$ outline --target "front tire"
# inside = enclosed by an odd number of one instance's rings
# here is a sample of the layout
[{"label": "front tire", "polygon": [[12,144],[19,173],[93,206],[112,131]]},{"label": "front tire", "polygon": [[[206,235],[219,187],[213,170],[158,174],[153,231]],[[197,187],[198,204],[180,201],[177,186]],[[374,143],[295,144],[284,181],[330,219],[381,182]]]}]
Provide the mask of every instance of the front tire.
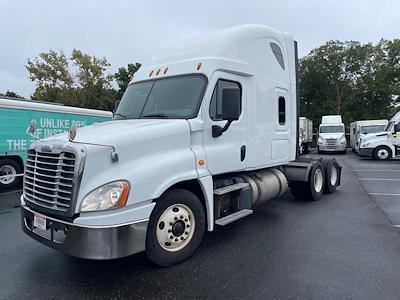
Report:
[{"label": "front tire", "polygon": [[18,186],[20,183],[22,178],[13,176],[19,174],[23,171],[22,170],[21,166],[15,161],[10,159],[1,159],[0,162],[0,177],[2,176],[6,176],[8,177],[0,178],[0,189],[10,188],[14,188]]},{"label": "front tire", "polygon": [[167,267],[181,262],[187,259],[194,253],[201,243],[205,232],[205,215],[203,207],[198,197],[191,192],[183,189],[175,189],[167,192],[157,200],[157,203],[150,217],[146,238],[146,253],[150,260],[158,266]]},{"label": "front tire", "polygon": [[373,155],[374,159],[379,160],[387,160],[391,158],[392,156],[392,152],[390,148],[386,146],[377,146],[373,152]]}]

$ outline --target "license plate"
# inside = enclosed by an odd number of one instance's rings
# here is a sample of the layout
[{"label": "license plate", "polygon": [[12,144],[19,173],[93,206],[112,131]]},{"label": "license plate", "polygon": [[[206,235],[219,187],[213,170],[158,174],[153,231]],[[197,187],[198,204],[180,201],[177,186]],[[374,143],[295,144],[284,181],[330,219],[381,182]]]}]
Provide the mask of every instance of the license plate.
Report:
[{"label": "license plate", "polygon": [[36,227],[43,230],[46,230],[46,217],[42,215],[35,214],[34,217],[34,224],[33,222],[34,227]]}]

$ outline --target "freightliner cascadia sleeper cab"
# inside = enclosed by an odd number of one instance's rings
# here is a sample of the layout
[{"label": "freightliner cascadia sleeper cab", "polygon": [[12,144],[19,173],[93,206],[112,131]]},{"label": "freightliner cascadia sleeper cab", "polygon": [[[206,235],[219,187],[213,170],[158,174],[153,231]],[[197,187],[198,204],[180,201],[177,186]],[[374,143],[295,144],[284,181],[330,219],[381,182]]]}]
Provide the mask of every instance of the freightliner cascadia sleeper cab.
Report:
[{"label": "freightliner cascadia sleeper cab", "polygon": [[22,227],[27,234],[44,244],[74,256],[91,259],[109,259],[123,257],[143,250],[156,265],[167,266],[186,260],[199,246],[206,230],[213,231],[215,225],[223,226],[253,213],[253,209],[260,203],[284,194],[289,186],[295,198],[319,200],[324,192],[333,192],[340,183],[341,168],[334,159],[327,160],[297,159],[298,145],[298,128],[297,45],[289,34],[258,25],[246,25],[232,28],[182,42],[157,54],[150,65],[141,68],[130,83],[118,107],[113,121],[77,129],[72,127],[69,133],[38,141],[29,148],[22,204]]}]

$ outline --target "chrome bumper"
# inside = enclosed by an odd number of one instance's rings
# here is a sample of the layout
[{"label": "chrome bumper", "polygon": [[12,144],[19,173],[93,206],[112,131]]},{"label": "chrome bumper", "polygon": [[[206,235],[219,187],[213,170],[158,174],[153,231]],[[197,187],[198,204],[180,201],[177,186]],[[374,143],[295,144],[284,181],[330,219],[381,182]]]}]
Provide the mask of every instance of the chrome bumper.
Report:
[{"label": "chrome bumper", "polygon": [[345,151],[346,149],[346,144],[342,145],[318,145],[320,151],[332,152],[341,151]]},{"label": "chrome bumper", "polygon": [[46,216],[46,230],[40,230],[33,226],[35,212],[26,206],[21,206],[21,218],[23,231],[34,239],[45,245],[70,255],[82,258],[89,259],[103,260],[119,258],[131,255],[145,250],[145,243],[148,220],[143,220],[128,224],[104,226],[96,226],[80,225],[59,220],[52,218]]}]

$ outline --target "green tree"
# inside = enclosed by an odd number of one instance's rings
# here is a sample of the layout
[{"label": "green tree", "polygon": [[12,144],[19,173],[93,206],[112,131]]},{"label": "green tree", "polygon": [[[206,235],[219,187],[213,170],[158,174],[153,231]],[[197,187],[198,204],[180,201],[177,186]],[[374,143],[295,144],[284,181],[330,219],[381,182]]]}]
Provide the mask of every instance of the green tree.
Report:
[{"label": "green tree", "polygon": [[123,67],[118,69],[118,70],[119,71],[114,74],[114,78],[115,78],[119,88],[117,94],[117,100],[121,99],[130,81],[134,75],[137,70],[141,67],[141,63],[135,62],[137,63],[128,64],[127,68]]},{"label": "green tree", "polygon": [[41,53],[37,58],[29,59],[26,67],[29,73],[29,78],[36,83],[36,89],[32,97],[36,99],[63,103],[67,105],[90,108],[112,110],[116,96],[116,91],[112,88],[113,76],[107,73],[107,69],[110,65],[105,58],[98,58],[74,49],[69,59],[62,51],[49,50],[49,52]]},{"label": "green tree", "polygon": [[12,98],[16,98],[23,99],[23,97],[12,91],[7,90],[5,94],[0,93],[0,96],[10,97]]}]

